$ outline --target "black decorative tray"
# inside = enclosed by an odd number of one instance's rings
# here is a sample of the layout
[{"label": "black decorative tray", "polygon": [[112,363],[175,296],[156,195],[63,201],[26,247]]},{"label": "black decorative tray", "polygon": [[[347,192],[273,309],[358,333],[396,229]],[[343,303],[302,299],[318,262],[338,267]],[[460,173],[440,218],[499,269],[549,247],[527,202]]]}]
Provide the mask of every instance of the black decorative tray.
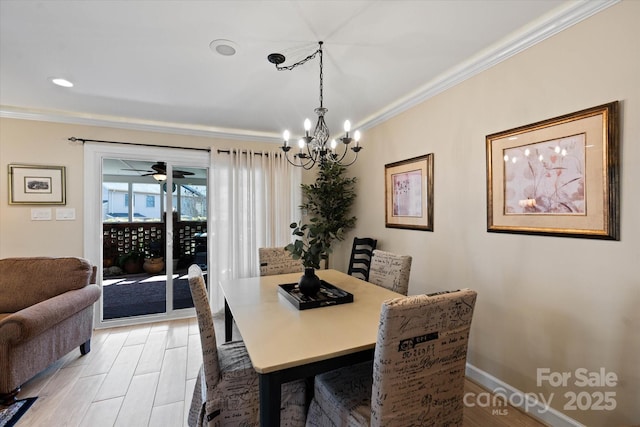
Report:
[{"label": "black decorative tray", "polygon": [[319,292],[314,297],[308,297],[304,295],[299,291],[297,283],[285,284],[279,285],[278,292],[281,294],[298,309],[302,310],[333,305],[349,303],[353,302],[353,295],[321,279],[321,284]]}]

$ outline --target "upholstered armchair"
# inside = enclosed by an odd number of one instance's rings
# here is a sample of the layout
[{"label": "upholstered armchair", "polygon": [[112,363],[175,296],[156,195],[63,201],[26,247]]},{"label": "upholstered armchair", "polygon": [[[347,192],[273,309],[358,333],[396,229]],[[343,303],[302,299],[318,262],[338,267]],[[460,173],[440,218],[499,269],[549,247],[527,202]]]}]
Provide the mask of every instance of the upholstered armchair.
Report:
[{"label": "upholstered armchair", "polygon": [[70,257],[59,258],[43,257],[9,258],[0,260],[0,373],[0,401],[12,401],[18,393],[21,385],[54,362],[78,346],[82,355],[90,351],[90,343],[93,327],[93,304],[99,299],[100,289],[95,283],[95,269],[86,259]]}]

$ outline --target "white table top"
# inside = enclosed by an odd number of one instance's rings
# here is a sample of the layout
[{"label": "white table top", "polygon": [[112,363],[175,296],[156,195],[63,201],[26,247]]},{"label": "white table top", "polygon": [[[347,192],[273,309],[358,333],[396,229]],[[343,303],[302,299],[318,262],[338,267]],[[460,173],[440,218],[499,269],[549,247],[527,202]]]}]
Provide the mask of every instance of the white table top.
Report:
[{"label": "white table top", "polygon": [[221,281],[220,285],[246,346],[255,370],[263,374],[373,348],[377,338],[380,312],[383,301],[404,296],[335,270],[317,270],[317,275],[322,279],[354,295],[354,302],[345,304],[303,310],[299,310],[278,292],[278,284],[296,283],[302,274],[298,273]]}]

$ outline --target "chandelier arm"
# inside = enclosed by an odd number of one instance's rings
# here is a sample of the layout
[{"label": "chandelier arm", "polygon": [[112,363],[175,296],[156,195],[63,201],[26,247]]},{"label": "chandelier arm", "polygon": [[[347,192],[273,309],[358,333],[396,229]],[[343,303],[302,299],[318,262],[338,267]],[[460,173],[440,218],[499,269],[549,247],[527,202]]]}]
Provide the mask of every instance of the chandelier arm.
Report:
[{"label": "chandelier arm", "polygon": [[299,167],[299,165],[291,161],[289,157],[287,152],[285,152],[285,157],[288,163],[295,167]]},{"label": "chandelier arm", "polygon": [[345,158],[348,151],[348,146],[344,145],[343,146],[343,150],[342,154],[338,159],[338,155],[336,154],[334,154],[335,157],[331,160],[335,163],[339,163],[342,164],[342,160]]},{"label": "chandelier arm", "polygon": [[345,150],[341,158],[340,159],[335,161],[335,162],[340,164],[342,166],[347,167],[355,163],[356,159],[357,161],[358,153],[356,152],[353,153],[355,154],[352,161],[348,163],[342,163],[342,161],[345,157],[349,148],[345,147]]},{"label": "chandelier arm", "polygon": [[[288,155],[288,152],[285,152],[285,157],[288,162],[292,165],[296,167],[303,167],[303,169],[308,170],[312,168],[316,161],[312,156],[308,155],[305,156],[307,157],[301,157],[297,154],[293,155],[294,159],[298,157],[299,161],[297,164],[295,161],[291,161],[291,160]],[[303,163],[302,160],[303,158],[309,160]]]}]

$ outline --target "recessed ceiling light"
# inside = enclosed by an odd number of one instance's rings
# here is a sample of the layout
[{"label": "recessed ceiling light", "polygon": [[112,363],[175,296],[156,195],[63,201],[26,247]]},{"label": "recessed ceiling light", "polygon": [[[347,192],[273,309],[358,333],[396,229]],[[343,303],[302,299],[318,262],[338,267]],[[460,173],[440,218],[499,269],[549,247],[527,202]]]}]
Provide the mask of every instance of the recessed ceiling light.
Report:
[{"label": "recessed ceiling light", "polygon": [[51,82],[59,86],[67,88],[73,87],[74,85],[73,83],[63,78],[53,78],[52,77]]},{"label": "recessed ceiling light", "polygon": [[234,56],[237,52],[237,44],[229,40],[223,39],[218,39],[212,41],[209,46],[212,51],[220,55],[225,56]]}]

